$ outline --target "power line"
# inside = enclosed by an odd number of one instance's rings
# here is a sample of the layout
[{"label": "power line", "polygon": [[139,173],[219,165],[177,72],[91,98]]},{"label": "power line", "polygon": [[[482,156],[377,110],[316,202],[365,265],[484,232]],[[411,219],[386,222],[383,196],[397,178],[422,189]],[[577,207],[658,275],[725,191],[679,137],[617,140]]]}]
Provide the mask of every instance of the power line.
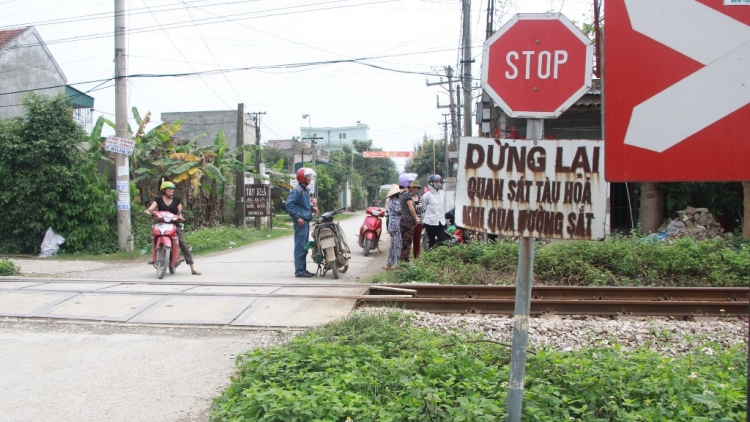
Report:
[{"label": "power line", "polygon": [[[174,46],[176,50],[194,72],[197,72],[193,66],[184,55],[179,48],[174,42],[166,31],[162,28],[162,30],[172,45]],[[223,103],[227,106],[228,109],[232,107],[224,101],[202,77],[201,75],[197,75],[210,91]],[[162,27],[162,26],[154,14],[152,12],[152,16],[159,26]],[[145,0],[142,0],[147,9],[150,8],[146,5]]]}]

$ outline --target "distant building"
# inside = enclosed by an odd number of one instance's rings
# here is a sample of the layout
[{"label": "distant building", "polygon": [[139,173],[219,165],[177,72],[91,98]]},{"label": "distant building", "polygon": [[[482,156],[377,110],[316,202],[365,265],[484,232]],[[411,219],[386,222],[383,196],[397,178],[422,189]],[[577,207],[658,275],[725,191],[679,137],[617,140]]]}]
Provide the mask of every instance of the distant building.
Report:
[{"label": "distant building", "polygon": [[[293,173],[301,166],[303,162],[312,162],[312,151],[310,141],[282,140],[269,140],[263,147],[276,149],[284,153],[286,167],[289,173]],[[330,160],[329,152],[319,147],[316,148],[316,163],[328,163]]]},{"label": "distant building", "polygon": [[353,140],[364,141],[369,140],[368,130],[370,129],[368,125],[357,121],[356,126],[332,127],[300,127],[301,139],[308,138],[323,138],[316,141],[319,148],[330,152],[341,149],[345,144],[353,149]]},{"label": "distant building", "polygon": [[94,98],[68,85],[67,78],[36,30],[33,26],[6,30],[0,30],[0,87],[0,119],[5,119],[22,115],[24,111],[22,103],[25,96],[32,92],[40,95],[53,96],[65,94],[69,97],[73,108],[73,117],[87,132],[91,130],[93,122],[92,117],[94,106]]},{"label": "distant building", "polygon": [[[182,119],[182,129],[175,135],[188,141],[198,136],[204,134],[206,134],[195,143],[199,147],[212,145],[219,131],[223,131],[227,142],[228,146],[233,147],[237,146],[237,140],[238,114],[236,110],[222,110],[216,111],[176,112],[169,112],[161,113],[160,119],[164,122],[175,122]],[[244,117],[244,131],[243,144],[255,144],[256,127],[255,118],[251,113],[246,113]]]}]

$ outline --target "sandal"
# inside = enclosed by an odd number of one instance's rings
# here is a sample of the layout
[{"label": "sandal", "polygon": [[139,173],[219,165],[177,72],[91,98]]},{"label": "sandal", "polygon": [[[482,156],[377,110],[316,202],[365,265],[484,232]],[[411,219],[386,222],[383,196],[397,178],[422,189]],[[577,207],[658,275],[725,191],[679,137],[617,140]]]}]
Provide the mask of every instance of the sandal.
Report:
[{"label": "sandal", "polygon": [[381,268],[384,270],[389,271],[394,269],[393,267],[385,266]]},{"label": "sandal", "polygon": [[202,273],[197,271],[192,271],[192,275],[202,275]]}]

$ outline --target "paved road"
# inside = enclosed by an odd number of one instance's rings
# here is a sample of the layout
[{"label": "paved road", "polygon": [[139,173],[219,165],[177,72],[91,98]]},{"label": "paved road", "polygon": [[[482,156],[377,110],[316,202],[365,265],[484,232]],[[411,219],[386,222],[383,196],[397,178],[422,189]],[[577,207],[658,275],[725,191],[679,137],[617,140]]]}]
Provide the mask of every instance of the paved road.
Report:
[{"label": "paved road", "polygon": [[[296,330],[250,330],[231,327],[217,327],[119,323],[0,317],[0,422],[46,421],[63,422],[100,421],[117,422],[206,421],[211,401],[228,383],[234,368],[234,358],[240,353],[256,347],[263,347],[283,341]],[[186,267],[180,267],[175,275],[166,275],[165,281],[188,285],[199,280],[207,288],[224,283],[238,283],[249,289],[258,283],[283,288],[287,284],[334,282],[330,274],[326,278],[298,279],[293,277],[292,237],[285,237],[207,256],[198,256],[195,262],[204,275],[192,277]],[[155,271],[144,263],[114,263],[50,260],[17,261],[23,272],[38,276],[84,279],[91,284],[110,282],[116,285],[122,280],[137,281],[143,287],[156,280]],[[350,269],[338,283],[354,283],[378,271],[384,262],[387,245],[383,245],[383,253],[364,258],[356,243],[356,233],[364,216],[360,214],[341,222],[353,253]]]}]

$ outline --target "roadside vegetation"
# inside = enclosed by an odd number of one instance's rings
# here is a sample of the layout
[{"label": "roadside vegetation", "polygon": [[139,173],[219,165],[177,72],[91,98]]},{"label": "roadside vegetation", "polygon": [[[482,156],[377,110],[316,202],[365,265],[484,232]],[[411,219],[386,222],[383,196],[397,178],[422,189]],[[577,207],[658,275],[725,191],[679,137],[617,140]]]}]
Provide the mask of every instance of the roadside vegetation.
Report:
[{"label": "roadside vegetation", "polygon": [[17,266],[9,259],[0,259],[0,276],[16,276],[21,275],[21,273]]},{"label": "roadside vegetation", "polygon": [[[252,350],[238,358],[238,371],[227,390],[214,403],[211,422],[258,421],[310,422],[319,421],[496,421],[504,419],[510,356],[506,346],[464,333],[440,334],[410,325],[409,317],[394,309],[375,313],[356,313],[345,319],[311,330],[292,339],[286,346]],[[618,346],[562,352],[544,349],[532,351],[528,357],[524,403],[524,421],[557,421],[564,420],[595,421],[629,420],[710,421],[737,421],[745,418],[746,352],[739,348],[721,349],[717,344],[708,344],[700,351],[674,358],[663,357],[645,348],[627,353]]]},{"label": "roadside vegetation", "polygon": [[[550,285],[609,286],[719,286],[723,287],[746,286],[750,283],[750,243],[738,241],[734,243],[720,240],[698,241],[688,238],[658,242],[645,240],[635,236],[613,236],[601,242],[575,241],[547,244],[537,241],[534,264],[534,283]],[[497,242],[479,243],[437,248],[408,263],[400,263],[395,270],[376,275],[369,281],[385,283],[409,283],[413,282],[447,284],[474,285],[514,284],[518,257],[518,242],[514,240],[502,240]]]}]

